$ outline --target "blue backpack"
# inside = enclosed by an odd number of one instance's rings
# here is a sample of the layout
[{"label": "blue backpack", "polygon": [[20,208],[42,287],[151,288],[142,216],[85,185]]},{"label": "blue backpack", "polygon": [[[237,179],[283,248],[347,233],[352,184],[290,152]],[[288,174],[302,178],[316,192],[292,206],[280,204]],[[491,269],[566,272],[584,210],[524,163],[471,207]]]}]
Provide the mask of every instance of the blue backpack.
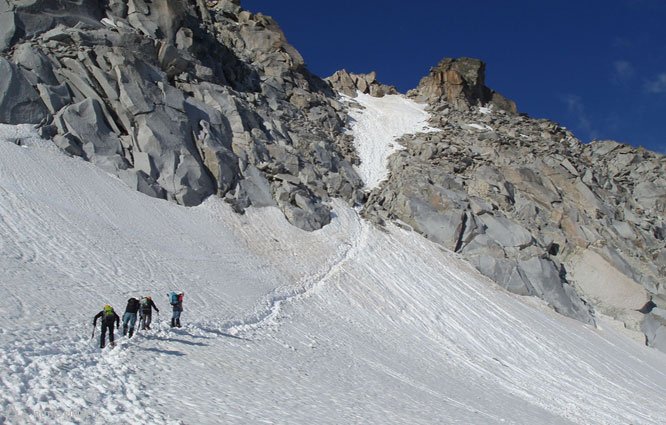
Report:
[{"label": "blue backpack", "polygon": [[179,300],[179,299],[178,295],[174,292],[171,292],[170,295],[170,301],[171,305],[175,305],[178,304]]}]

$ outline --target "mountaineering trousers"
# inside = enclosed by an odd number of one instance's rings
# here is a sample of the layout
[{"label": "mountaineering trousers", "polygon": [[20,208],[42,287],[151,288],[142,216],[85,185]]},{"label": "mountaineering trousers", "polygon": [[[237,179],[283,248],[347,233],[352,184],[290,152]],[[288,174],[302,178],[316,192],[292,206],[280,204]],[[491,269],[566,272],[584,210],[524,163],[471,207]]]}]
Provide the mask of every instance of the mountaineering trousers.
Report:
[{"label": "mountaineering trousers", "polygon": [[181,311],[179,310],[174,310],[171,322],[171,327],[181,327],[180,320]]},{"label": "mountaineering trousers", "polygon": [[114,343],[114,327],[113,322],[108,323],[110,322],[103,321],[101,331],[100,348],[104,348],[105,346],[106,332],[108,328],[109,334],[109,340],[112,346]]},{"label": "mountaineering trousers", "polygon": [[126,335],[129,327],[129,337],[131,338],[133,335],[136,322],[137,318],[136,313],[126,312],[123,317],[123,335]]},{"label": "mountaineering trousers", "polygon": [[150,325],[152,320],[152,312],[150,311],[142,311],[141,316],[141,321],[140,325],[141,329],[145,330],[146,329],[150,329]]}]

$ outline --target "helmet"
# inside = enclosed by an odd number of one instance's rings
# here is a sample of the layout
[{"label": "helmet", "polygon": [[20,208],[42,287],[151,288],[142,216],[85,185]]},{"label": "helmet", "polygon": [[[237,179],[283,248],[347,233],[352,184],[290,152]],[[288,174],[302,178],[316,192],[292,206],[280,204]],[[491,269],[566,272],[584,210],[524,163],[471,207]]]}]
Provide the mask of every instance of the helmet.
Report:
[{"label": "helmet", "polygon": [[178,295],[182,295],[181,296],[185,294],[182,292],[178,292]]},{"label": "helmet", "polygon": [[149,296],[145,297],[150,300],[152,298]]},{"label": "helmet", "polygon": [[104,308],[107,309],[112,307],[109,305],[105,305]]}]

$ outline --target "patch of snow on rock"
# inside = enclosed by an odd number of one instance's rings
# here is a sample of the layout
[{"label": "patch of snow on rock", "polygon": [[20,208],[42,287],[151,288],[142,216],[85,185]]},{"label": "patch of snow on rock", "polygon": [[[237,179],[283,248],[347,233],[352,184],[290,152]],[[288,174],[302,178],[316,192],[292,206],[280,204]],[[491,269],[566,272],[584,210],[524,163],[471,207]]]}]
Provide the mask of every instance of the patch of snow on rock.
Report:
[{"label": "patch of snow on rock", "polygon": [[489,126],[484,124],[477,124],[474,123],[470,124],[466,124],[465,126],[476,130],[485,131],[493,131],[492,127]]},{"label": "patch of snow on rock", "polygon": [[403,148],[395,140],[403,135],[427,131],[432,131],[427,122],[429,115],[425,110],[426,105],[417,103],[400,95],[388,95],[381,98],[377,98],[359,92],[355,101],[361,105],[363,109],[352,109],[350,115],[352,119],[351,132],[354,137],[355,145],[361,161],[357,171],[364,182],[366,189],[370,190],[378,186],[380,182],[388,177],[387,160],[390,155]]}]

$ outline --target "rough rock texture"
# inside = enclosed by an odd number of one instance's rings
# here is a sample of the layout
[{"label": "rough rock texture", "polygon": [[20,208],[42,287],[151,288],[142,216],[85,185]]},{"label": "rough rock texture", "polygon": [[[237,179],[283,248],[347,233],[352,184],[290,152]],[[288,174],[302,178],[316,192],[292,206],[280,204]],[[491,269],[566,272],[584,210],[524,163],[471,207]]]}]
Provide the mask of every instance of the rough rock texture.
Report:
[{"label": "rough rock texture", "polygon": [[353,98],[356,97],[358,92],[370,95],[374,97],[382,97],[386,95],[399,94],[395,87],[382,84],[376,80],[376,73],[374,72],[367,74],[359,74],[349,73],[344,69],[335,73],[326,79],[330,83],[332,87],[340,93],[344,94]]},{"label": "rough rock texture", "polygon": [[437,102],[441,100],[450,104],[458,110],[467,111],[473,106],[492,106],[496,108],[513,114],[517,113],[515,102],[505,98],[498,93],[485,86],[485,63],[477,59],[469,58],[443,58],[436,67],[431,68],[429,75],[424,77],[417,88],[407,93],[420,102]]},{"label": "rough rock texture", "polygon": [[289,44],[274,19],[242,10],[239,1],[168,0],[14,1],[0,0],[0,19],[6,24],[0,32],[0,66],[8,77],[0,88],[0,123],[40,123],[42,131],[67,153],[80,156],[115,174],[131,186],[151,196],[163,197],[187,205],[195,205],[211,194],[223,197],[239,211],[248,206],[278,205],[293,224],[307,230],[315,230],[330,222],[329,208],[324,204],[332,195],[356,203],[362,201],[361,183],[352,166],[357,160],[348,137],[341,132],[347,117],[329,84],[307,72],[301,55]]},{"label": "rough rock texture", "polygon": [[0,57],[0,72],[3,77],[0,83],[0,122],[10,124],[19,124],[23,123],[38,124],[46,117],[47,108],[41,100],[38,92],[23,75],[18,67],[4,58]]},{"label": "rough rock texture", "polygon": [[[429,99],[430,124],[441,131],[403,137],[399,142],[406,148],[390,157],[390,178],[370,193],[363,214],[378,223],[394,220],[463,255],[483,273],[512,292],[539,296],[550,303],[557,311],[585,322],[593,322],[595,309],[622,321],[629,328],[638,330],[645,316],[637,312],[651,295],[666,293],[666,231],[666,156],[611,141],[599,141],[583,144],[569,131],[553,122],[515,114],[494,104],[482,85],[482,68],[480,61],[462,60],[468,67],[455,67],[462,62],[445,59],[411,95]],[[661,322],[651,315],[651,330]],[[654,330],[651,341],[658,341],[660,333]],[[451,87],[451,80],[464,82],[461,86]],[[446,76],[444,69],[461,77]]]}]

